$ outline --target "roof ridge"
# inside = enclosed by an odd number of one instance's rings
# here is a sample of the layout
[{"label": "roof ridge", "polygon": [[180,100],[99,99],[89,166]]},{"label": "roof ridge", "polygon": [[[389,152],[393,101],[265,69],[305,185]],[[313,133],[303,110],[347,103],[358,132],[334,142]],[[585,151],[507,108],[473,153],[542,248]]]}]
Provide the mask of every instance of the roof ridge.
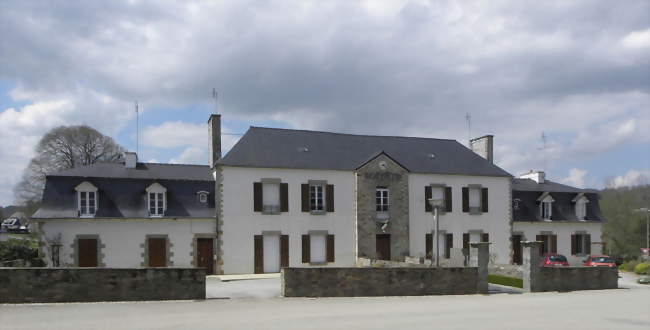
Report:
[{"label": "roof ridge", "polygon": [[327,131],[311,130],[300,129],[280,128],[268,127],[254,126],[250,126],[251,129],[281,130],[288,131],[302,132],[319,133],[338,135],[340,135],[366,137],[392,138],[409,139],[437,140],[459,142],[454,139],[437,138],[410,136],[381,135],[358,134],[350,133],[344,133]]},{"label": "roof ridge", "polygon": [[188,164],[170,163],[164,163],[146,162],[138,162],[138,164],[153,165],[175,166],[190,166],[205,167],[209,167],[209,165],[197,164]]}]

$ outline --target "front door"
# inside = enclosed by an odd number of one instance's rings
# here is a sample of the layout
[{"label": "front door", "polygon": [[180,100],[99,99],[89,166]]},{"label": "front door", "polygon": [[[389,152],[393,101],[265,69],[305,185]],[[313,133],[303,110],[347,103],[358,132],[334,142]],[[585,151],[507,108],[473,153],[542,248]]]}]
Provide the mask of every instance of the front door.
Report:
[{"label": "front door", "polygon": [[213,238],[197,238],[197,267],[205,268],[208,275],[214,274],[214,261]]},{"label": "front door", "polygon": [[280,235],[271,234],[269,235],[263,235],[263,269],[264,273],[276,273],[280,272]]},{"label": "front door", "polygon": [[98,267],[98,253],[97,249],[98,245],[97,243],[97,239],[78,239],[78,267]]},{"label": "front door", "polygon": [[166,244],[166,238],[148,238],[148,253],[149,267],[167,267]]},{"label": "front door", "polygon": [[521,245],[522,235],[514,235],[512,236],[513,256],[513,264],[521,265],[522,263],[522,247]]},{"label": "front door", "polygon": [[391,253],[390,234],[376,234],[376,251],[377,259],[382,260],[391,260]]}]

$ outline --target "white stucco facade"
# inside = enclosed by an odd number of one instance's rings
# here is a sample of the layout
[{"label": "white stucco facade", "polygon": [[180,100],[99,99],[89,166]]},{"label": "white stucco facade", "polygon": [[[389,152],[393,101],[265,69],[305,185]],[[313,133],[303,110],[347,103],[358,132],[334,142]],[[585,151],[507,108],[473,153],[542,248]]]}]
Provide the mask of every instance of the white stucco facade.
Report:
[{"label": "white stucco facade", "polygon": [[52,266],[49,243],[60,237],[59,263],[61,267],[76,267],[75,254],[75,239],[79,237],[97,237],[99,245],[99,257],[100,267],[128,268],[135,267],[143,267],[146,241],[147,236],[167,237],[169,246],[168,255],[169,267],[193,267],[196,254],[194,243],[196,237],[216,237],[216,219],[108,219],[82,218],[80,219],[56,219],[38,220],[38,231],[42,243],[46,244],[42,249],[44,256],[44,260],[48,266]]},{"label": "white stucco facade", "polygon": [[[440,222],[439,229],[444,234],[453,233],[453,246],[455,250],[463,247],[463,233],[469,233],[471,242],[479,242],[481,233],[488,233],[491,244],[490,249],[491,258],[497,263],[509,263],[510,253],[510,177],[495,177],[427,174],[409,174],[409,181],[410,224],[409,231],[410,251],[412,256],[425,257],[425,234],[432,233],[435,227],[433,212],[425,212],[425,204],[424,187],[431,184],[441,184],[452,188],[452,212],[446,212],[439,215]],[[480,185],[488,189],[488,213],[472,214],[462,211],[462,188],[469,185]],[[441,256],[444,248],[444,236],[440,236],[440,243]]]},{"label": "white stucco facade", "polygon": [[513,223],[513,235],[521,234],[524,240],[535,241],[537,235],[548,234],[557,236],[557,253],[566,257],[571,266],[581,266],[587,255],[583,253],[576,255],[572,255],[571,246],[571,235],[578,234],[587,234],[591,236],[591,250],[592,254],[601,254],[602,244],[602,222],[562,222],[558,221],[548,222],[525,222],[517,221]]},{"label": "white stucco facade", "polygon": [[[254,273],[254,236],[272,232],[289,236],[289,267],[303,267],[301,251],[301,236],[313,231],[324,231],[335,237],[335,261],[321,266],[354,266],[356,261],[355,248],[355,177],[353,172],[341,171],[261,168],[221,166],[219,171],[221,178],[221,187],[217,188],[222,199],[221,208],[219,212],[222,236],[221,244],[222,262],[222,269],[225,274]],[[276,214],[264,214],[253,211],[253,183],[262,179],[280,179],[282,183],[288,183],[288,201],[289,211]],[[323,180],[334,186],[334,212],[315,215],[301,211],[301,184],[309,183],[309,180]]]}]

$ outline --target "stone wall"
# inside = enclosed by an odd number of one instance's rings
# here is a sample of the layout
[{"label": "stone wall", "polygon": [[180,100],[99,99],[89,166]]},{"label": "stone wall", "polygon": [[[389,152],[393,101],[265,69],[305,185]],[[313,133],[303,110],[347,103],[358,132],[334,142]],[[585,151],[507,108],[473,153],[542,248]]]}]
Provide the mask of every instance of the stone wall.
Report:
[{"label": "stone wall", "polygon": [[618,269],[606,267],[540,267],[539,246],[540,242],[522,242],[523,248],[523,274],[524,290],[531,292],[558,291],[586,290],[603,289],[614,289],[618,288]]},{"label": "stone wall", "polygon": [[138,269],[86,268],[0,268],[0,303],[36,303],[69,302],[124,301],[163,300],[205,299],[205,270],[201,268],[142,268]]},{"label": "stone wall", "polygon": [[[357,240],[359,257],[376,259],[376,234],[390,234],[391,252],[391,260],[402,261],[405,256],[409,256],[409,190],[408,171],[395,162],[384,154],[380,154],[357,170]],[[385,214],[378,214],[376,207],[376,190],[378,186],[388,187],[389,191],[389,211]],[[376,219],[387,216],[389,223],[382,231],[381,227],[382,223]]]},{"label": "stone wall", "polygon": [[455,294],[476,294],[477,290],[478,269],[473,267],[441,268],[324,268],[282,268],[282,297],[345,297],[368,296],[409,296]]}]

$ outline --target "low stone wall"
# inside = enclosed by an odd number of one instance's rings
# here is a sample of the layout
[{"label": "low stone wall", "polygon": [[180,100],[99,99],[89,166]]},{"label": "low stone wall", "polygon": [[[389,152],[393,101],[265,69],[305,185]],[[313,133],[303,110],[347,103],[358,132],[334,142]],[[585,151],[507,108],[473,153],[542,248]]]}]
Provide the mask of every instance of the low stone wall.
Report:
[{"label": "low stone wall", "polygon": [[531,291],[535,292],[554,291],[590,290],[601,289],[614,289],[618,288],[618,271],[616,268],[602,267],[540,267],[534,280]]},{"label": "low stone wall", "polygon": [[606,267],[544,267],[540,266],[541,258],[539,254],[539,247],[542,242],[522,242],[523,250],[523,289],[530,292],[559,291],[586,290],[607,289],[614,289],[618,288],[618,269]]},{"label": "low stone wall", "polygon": [[367,296],[409,296],[455,294],[473,294],[478,292],[478,267],[438,268],[324,268],[282,268],[282,296],[287,297],[344,297]]},{"label": "low stone wall", "polygon": [[205,270],[201,268],[141,268],[137,269],[99,268],[0,268],[0,303],[34,303],[67,302],[127,301],[205,299]]}]

